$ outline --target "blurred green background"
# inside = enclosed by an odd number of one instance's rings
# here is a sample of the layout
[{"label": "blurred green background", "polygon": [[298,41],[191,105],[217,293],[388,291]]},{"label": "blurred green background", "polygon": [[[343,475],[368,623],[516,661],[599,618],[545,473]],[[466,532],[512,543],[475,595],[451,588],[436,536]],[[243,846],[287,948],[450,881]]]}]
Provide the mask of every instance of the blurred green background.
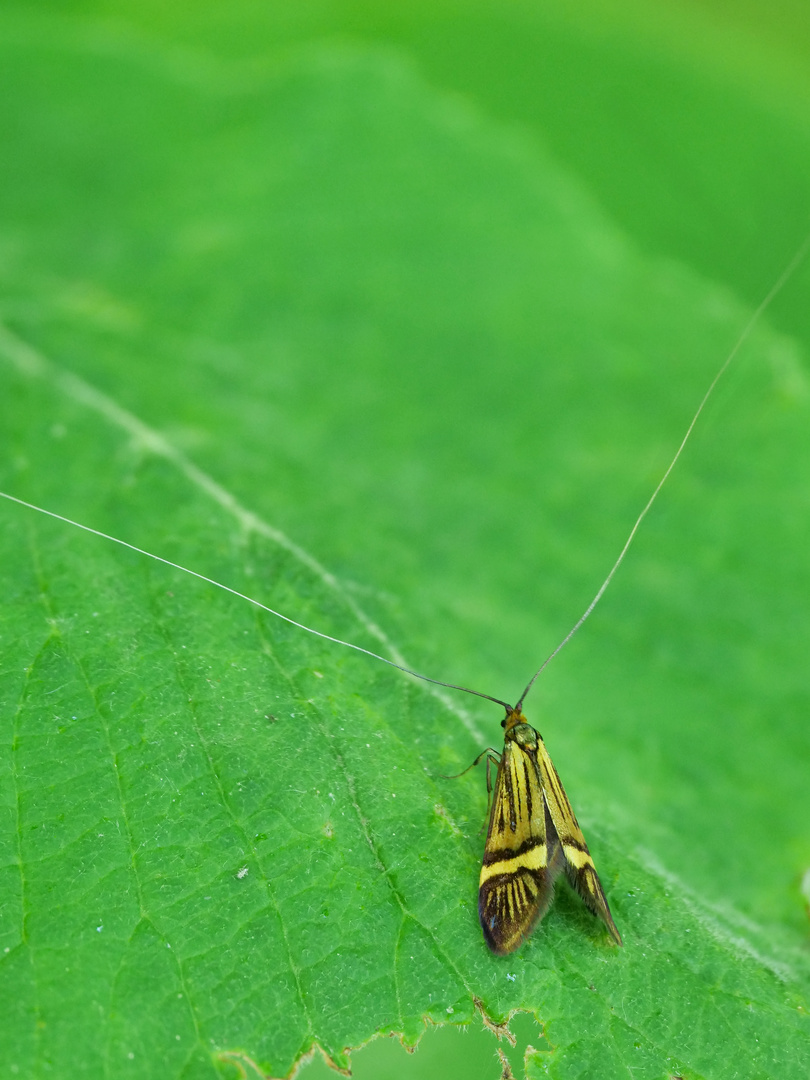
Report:
[{"label": "blurred green background", "polygon": [[[801,242],[810,222],[810,28],[804,3],[454,3],[97,3],[5,5],[0,21],[4,50],[0,274],[5,323],[161,431],[231,491],[333,570],[422,670],[511,698],[592,597],[733,339]],[[560,771],[588,793],[588,815],[648,851],[712,903],[731,905],[789,950],[807,945],[807,920],[798,884],[810,861],[807,710],[806,397],[810,270],[805,264],[768,313],[769,340],[731,372],[597,617],[551,669],[533,707],[559,723]],[[495,1076],[490,1034],[429,1029],[415,1056],[382,1039],[352,1057],[355,1076]],[[322,74],[357,68],[333,99],[312,103],[292,78],[278,116],[264,118],[250,92],[301,63]],[[94,506],[94,475],[80,470],[53,483],[73,496],[56,508],[85,520]],[[48,492],[16,489],[9,450],[4,486],[47,502]],[[271,189],[274,216],[251,218],[266,194]],[[302,1075],[329,1075],[317,1060]],[[160,89],[166,71],[177,93]]]}]

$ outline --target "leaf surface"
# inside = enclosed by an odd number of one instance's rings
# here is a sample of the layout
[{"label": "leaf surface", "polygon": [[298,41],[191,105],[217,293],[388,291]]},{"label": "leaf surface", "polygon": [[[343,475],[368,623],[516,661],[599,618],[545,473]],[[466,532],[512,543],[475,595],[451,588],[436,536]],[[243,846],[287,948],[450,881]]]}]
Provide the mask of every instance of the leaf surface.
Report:
[{"label": "leaf surface", "polygon": [[[544,1025],[529,1076],[794,1076],[808,1053],[810,967],[797,880],[810,859],[805,668],[807,380],[797,343],[762,323],[722,388],[604,603],[532,693],[526,712],[543,734],[583,825],[626,946],[617,951],[565,890],[528,945],[504,960],[488,955],[477,924],[475,893],[487,794],[481,774],[448,781],[500,734],[498,709],[410,679],[374,660],[311,635],[181,572],[9,503],[2,512],[2,861],[3,1059],[28,1076],[286,1076],[314,1046],[345,1069],[350,1048],[391,1032],[413,1045],[426,1022],[467,1024],[480,1006],[494,1021],[525,1008]],[[14,154],[4,155],[1,370],[2,489],[192,568],[306,625],[510,701],[590,601],[748,312],[730,293],[684,266],[645,256],[528,130],[513,131],[428,82],[395,49],[331,40],[268,51],[262,63],[221,59],[78,17],[60,22],[5,15],[3,97],[13,103]]]}]

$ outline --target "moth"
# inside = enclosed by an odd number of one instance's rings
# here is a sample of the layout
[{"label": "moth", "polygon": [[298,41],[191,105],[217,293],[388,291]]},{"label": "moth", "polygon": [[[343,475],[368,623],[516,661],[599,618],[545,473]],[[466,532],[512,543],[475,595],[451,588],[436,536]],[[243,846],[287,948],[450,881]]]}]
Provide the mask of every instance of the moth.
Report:
[{"label": "moth", "polygon": [[[479,916],[486,944],[497,955],[511,954],[529,935],[552,903],[555,881],[563,872],[588,909],[603,922],[617,946],[622,944],[585,839],[540,734],[527,721],[522,712],[523,703],[535,680],[581,627],[597,605],[624,558],[637,531],[678,460],[711,394],[752,329],[810,250],[809,234],[748,322],[707,389],[669,465],[634,524],[616,561],[584,613],[535,673],[515,706],[476,690],[427,676],[371,650],[308,626],[219,581],[114,536],[0,490],[0,497],[116,544],[213,585],[310,634],[364,654],[427,683],[458,690],[497,703],[505,708],[503,752],[486,749],[469,768],[487,757],[487,787],[492,799],[479,888]],[[498,764],[493,794],[490,769]]]},{"label": "moth", "polygon": [[504,721],[504,749],[499,756],[487,749],[487,783],[490,790],[490,766],[498,763],[479,884],[478,904],[480,922],[487,945],[495,954],[504,955],[514,951],[529,935],[547,911],[553,898],[555,879],[563,872],[588,909],[604,923],[617,945],[623,942],[613,919],[589,849],[553,763],[538,732],[526,720],[520,704],[515,708],[508,707]]}]

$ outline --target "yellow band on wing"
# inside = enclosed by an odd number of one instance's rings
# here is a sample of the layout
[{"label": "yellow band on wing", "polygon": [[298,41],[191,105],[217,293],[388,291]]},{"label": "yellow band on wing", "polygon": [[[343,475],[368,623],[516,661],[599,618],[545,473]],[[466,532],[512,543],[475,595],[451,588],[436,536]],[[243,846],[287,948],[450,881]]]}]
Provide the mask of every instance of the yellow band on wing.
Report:
[{"label": "yellow band on wing", "polygon": [[586,866],[594,867],[593,861],[589,853],[581,850],[577,847],[563,843],[563,849],[566,861],[571,866],[576,869],[580,869]]},{"label": "yellow band on wing", "polygon": [[534,847],[516,856],[486,865],[482,866],[479,882],[479,887],[492,877],[503,874],[512,874],[522,869],[535,870],[545,868],[547,864],[547,852],[545,843],[539,843]]}]

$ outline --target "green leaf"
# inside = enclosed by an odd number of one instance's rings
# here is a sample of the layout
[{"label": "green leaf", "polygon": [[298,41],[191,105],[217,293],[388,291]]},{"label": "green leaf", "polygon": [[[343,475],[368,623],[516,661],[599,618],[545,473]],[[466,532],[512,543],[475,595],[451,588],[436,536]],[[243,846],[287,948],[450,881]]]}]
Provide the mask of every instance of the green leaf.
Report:
[{"label": "green leaf", "polygon": [[[489,955],[477,927],[476,886],[487,797],[481,772],[447,781],[501,734],[496,707],[410,678],[369,657],[318,637],[167,565],[11,503],[0,505],[1,774],[0,1059],[19,1076],[285,1076],[315,1048],[345,1070],[351,1048],[392,1032],[413,1046],[426,1026],[503,1021],[517,1008],[537,1018],[525,1064],[528,1076],[799,1076],[810,1046],[810,966],[801,878],[810,862],[808,786],[806,485],[810,399],[800,342],[762,321],[729,372],[600,607],[531,693],[526,714],[542,730],[590,843],[626,947],[617,948],[565,889],[530,942],[505,960]],[[238,55],[251,18],[210,8],[198,15],[120,13],[112,23],[7,10],[0,21],[0,76],[7,113],[0,220],[0,488],[226,584],[303,624],[443,679],[512,700],[589,603],[676,448],[703,392],[751,314],[731,289],[705,277],[709,247],[680,263],[644,250],[527,126],[516,128],[426,78],[400,46],[317,35],[317,11],[256,24],[253,55]]]}]

